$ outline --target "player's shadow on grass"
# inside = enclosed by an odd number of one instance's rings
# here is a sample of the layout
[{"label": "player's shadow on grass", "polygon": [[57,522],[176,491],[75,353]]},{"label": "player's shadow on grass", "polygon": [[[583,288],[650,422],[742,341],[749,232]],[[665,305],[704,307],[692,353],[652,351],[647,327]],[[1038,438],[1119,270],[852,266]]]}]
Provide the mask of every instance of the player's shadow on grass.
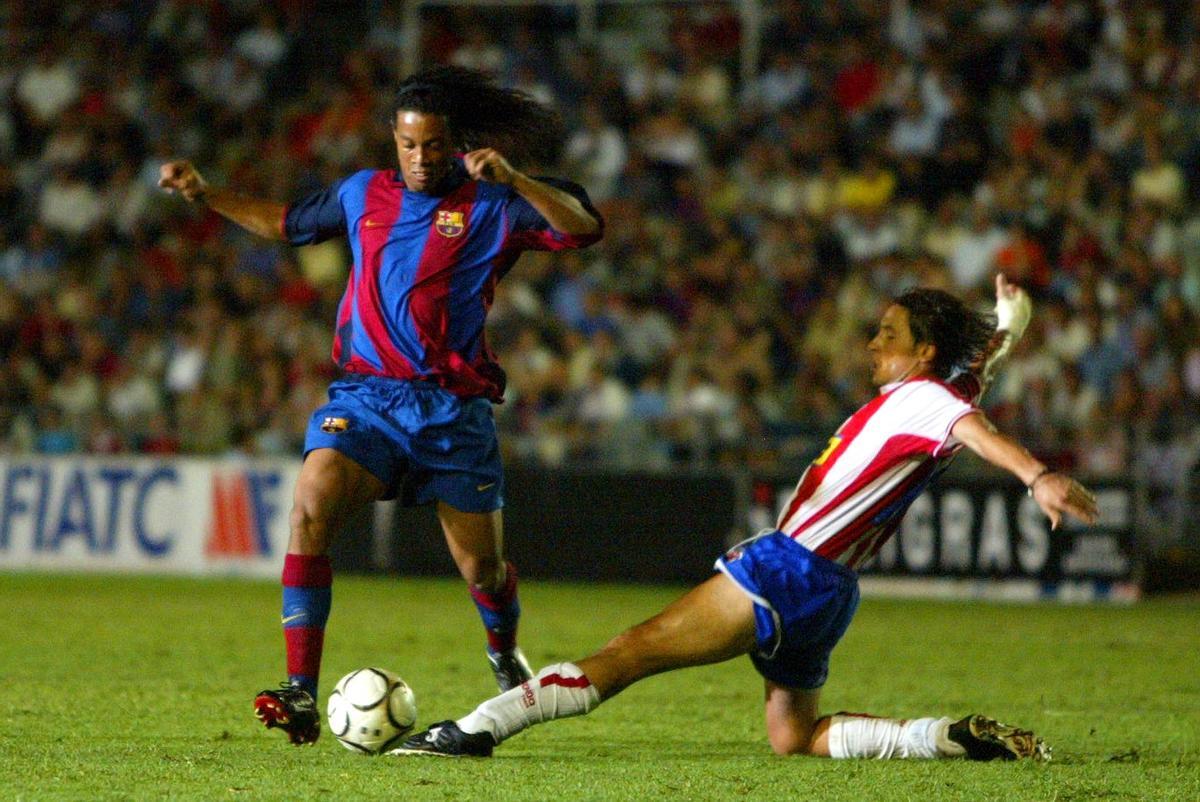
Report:
[{"label": "player's shadow on grass", "polygon": [[758,744],[744,740],[698,741],[624,738],[603,743],[574,741],[569,743],[561,741],[543,744],[531,744],[527,749],[511,753],[502,748],[494,752],[497,757],[520,759],[548,759],[581,760],[594,759],[609,762],[615,757],[624,761],[652,763],[663,760],[723,760],[743,758],[774,758],[767,743]]}]

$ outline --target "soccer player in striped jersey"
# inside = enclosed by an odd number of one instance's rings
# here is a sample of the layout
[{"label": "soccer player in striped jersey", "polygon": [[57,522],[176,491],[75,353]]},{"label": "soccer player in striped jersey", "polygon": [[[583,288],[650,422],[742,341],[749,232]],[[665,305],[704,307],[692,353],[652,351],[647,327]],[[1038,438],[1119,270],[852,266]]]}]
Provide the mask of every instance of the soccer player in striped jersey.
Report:
[{"label": "soccer player in striped jersey", "polygon": [[409,77],[398,87],[391,120],[400,170],[363,170],[288,205],[246,197],[207,183],[189,161],[163,164],[159,186],[207,206],[255,234],[299,246],[346,236],[354,261],[337,313],[333,358],[345,374],[329,388],[329,403],[315,411],[307,428],[304,461],[295,490],[290,539],[282,575],[288,682],[256,696],[255,713],[269,727],[281,727],[296,745],[314,742],[320,733],[315,701],[332,578],[327,549],[340,524],[354,509],[377,499],[399,498],[405,504],[434,503],[449,548],[487,629],[487,657],[502,691],[533,676],[516,642],[519,609],[515,568],[502,557],[503,472],[490,403],[501,402],[506,381],[485,341],[484,324],[497,284],[524,251],[583,248],[601,238],[602,220],[579,185],[555,179],[530,177],[512,165],[550,159],[562,135],[558,116],[523,93],[498,87],[479,72],[441,66]]},{"label": "soccer player in striped jersey", "polygon": [[1015,441],[997,431],[975,404],[1029,322],[1031,307],[1026,294],[997,277],[996,327],[950,294],[921,288],[901,295],[886,310],[868,348],[879,395],[851,416],[803,475],[774,528],[741,544],[716,561],[717,573],[651,619],[624,632],[598,652],[577,662],[550,665],[525,684],[491,699],[458,721],[443,721],[407,740],[394,755],[488,756],[498,743],[536,723],[586,713],[639,679],[665,671],[748,655],[765,681],[767,737],[774,752],[834,757],[1015,759],[1048,757],[1048,749],[1034,733],[983,717],[894,719],[857,714],[819,715],[819,692],[826,679],[830,654],[849,624],[859,600],[855,570],[895,531],[909,504],[964,446],[1020,479],[1056,529],[1064,513],[1092,523],[1098,514],[1094,495],[1072,479],[1048,468]]}]

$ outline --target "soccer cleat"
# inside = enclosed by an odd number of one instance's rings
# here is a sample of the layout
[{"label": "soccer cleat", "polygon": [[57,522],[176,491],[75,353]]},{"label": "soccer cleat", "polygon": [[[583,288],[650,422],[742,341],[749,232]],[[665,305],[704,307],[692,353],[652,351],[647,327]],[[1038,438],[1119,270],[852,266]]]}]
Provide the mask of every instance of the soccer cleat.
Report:
[{"label": "soccer cleat", "polygon": [[461,730],[454,720],[446,720],[433,725],[426,730],[407,739],[401,746],[386,753],[395,756],[424,755],[446,757],[491,757],[495,744],[492,734],[486,732],[476,733],[467,733]]},{"label": "soccer cleat", "polygon": [[514,647],[510,650],[501,652],[494,652],[489,648],[487,652],[487,657],[496,679],[500,692],[504,692],[520,685],[533,678],[533,673],[528,662],[519,647]]},{"label": "soccer cleat", "polygon": [[278,689],[269,689],[259,692],[254,702],[255,716],[268,728],[280,728],[287,734],[291,743],[298,746],[315,743],[320,733],[320,722],[314,699],[308,692],[295,685],[285,683]]},{"label": "soccer cleat", "polygon": [[1051,751],[1042,739],[1030,731],[1003,724],[976,713],[953,723],[948,728],[947,737],[964,748],[969,760],[986,761],[998,759],[1007,760],[1030,758],[1036,761],[1048,761]]}]

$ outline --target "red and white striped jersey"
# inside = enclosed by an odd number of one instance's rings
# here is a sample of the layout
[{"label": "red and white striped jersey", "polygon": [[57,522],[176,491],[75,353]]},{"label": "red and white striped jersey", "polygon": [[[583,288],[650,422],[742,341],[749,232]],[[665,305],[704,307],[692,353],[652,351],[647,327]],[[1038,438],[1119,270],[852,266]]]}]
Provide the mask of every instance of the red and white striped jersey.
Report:
[{"label": "red and white striped jersey", "polygon": [[955,422],[977,409],[974,402],[981,388],[975,377],[966,373],[951,383],[924,377],[883,386],[879,395],[848,418],[805,472],[779,515],[777,528],[817,554],[855,569],[876,553],[898,527],[904,513],[938,471],[962,445],[950,434]]}]

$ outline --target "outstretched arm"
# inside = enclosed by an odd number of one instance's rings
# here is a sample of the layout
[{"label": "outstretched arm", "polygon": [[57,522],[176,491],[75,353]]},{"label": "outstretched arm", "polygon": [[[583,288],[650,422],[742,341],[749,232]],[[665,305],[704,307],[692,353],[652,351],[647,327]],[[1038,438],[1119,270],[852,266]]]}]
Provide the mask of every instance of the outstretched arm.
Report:
[{"label": "outstretched arm", "polygon": [[982,412],[965,415],[952,428],[953,436],[985,460],[1013,474],[1028,487],[1032,496],[1050,520],[1052,529],[1057,529],[1063,514],[1067,513],[1086,523],[1094,523],[1098,514],[1095,496],[1083,486],[1065,474],[1052,471],[1015,440],[999,432]]},{"label": "outstretched arm", "polygon": [[209,185],[189,160],[177,160],[162,165],[158,184],[169,193],[178,192],[189,202],[203,201],[212,209],[250,232],[271,240],[284,241],[283,219],[286,208],[284,204],[251,198],[237,194],[229,190]]},{"label": "outstretched arm", "polygon": [[584,206],[580,201],[569,193],[532,178],[513,168],[500,153],[489,147],[466,153],[463,158],[464,164],[472,179],[490,181],[509,185],[536,209],[555,231],[572,235],[592,235],[600,231],[600,223]]}]

